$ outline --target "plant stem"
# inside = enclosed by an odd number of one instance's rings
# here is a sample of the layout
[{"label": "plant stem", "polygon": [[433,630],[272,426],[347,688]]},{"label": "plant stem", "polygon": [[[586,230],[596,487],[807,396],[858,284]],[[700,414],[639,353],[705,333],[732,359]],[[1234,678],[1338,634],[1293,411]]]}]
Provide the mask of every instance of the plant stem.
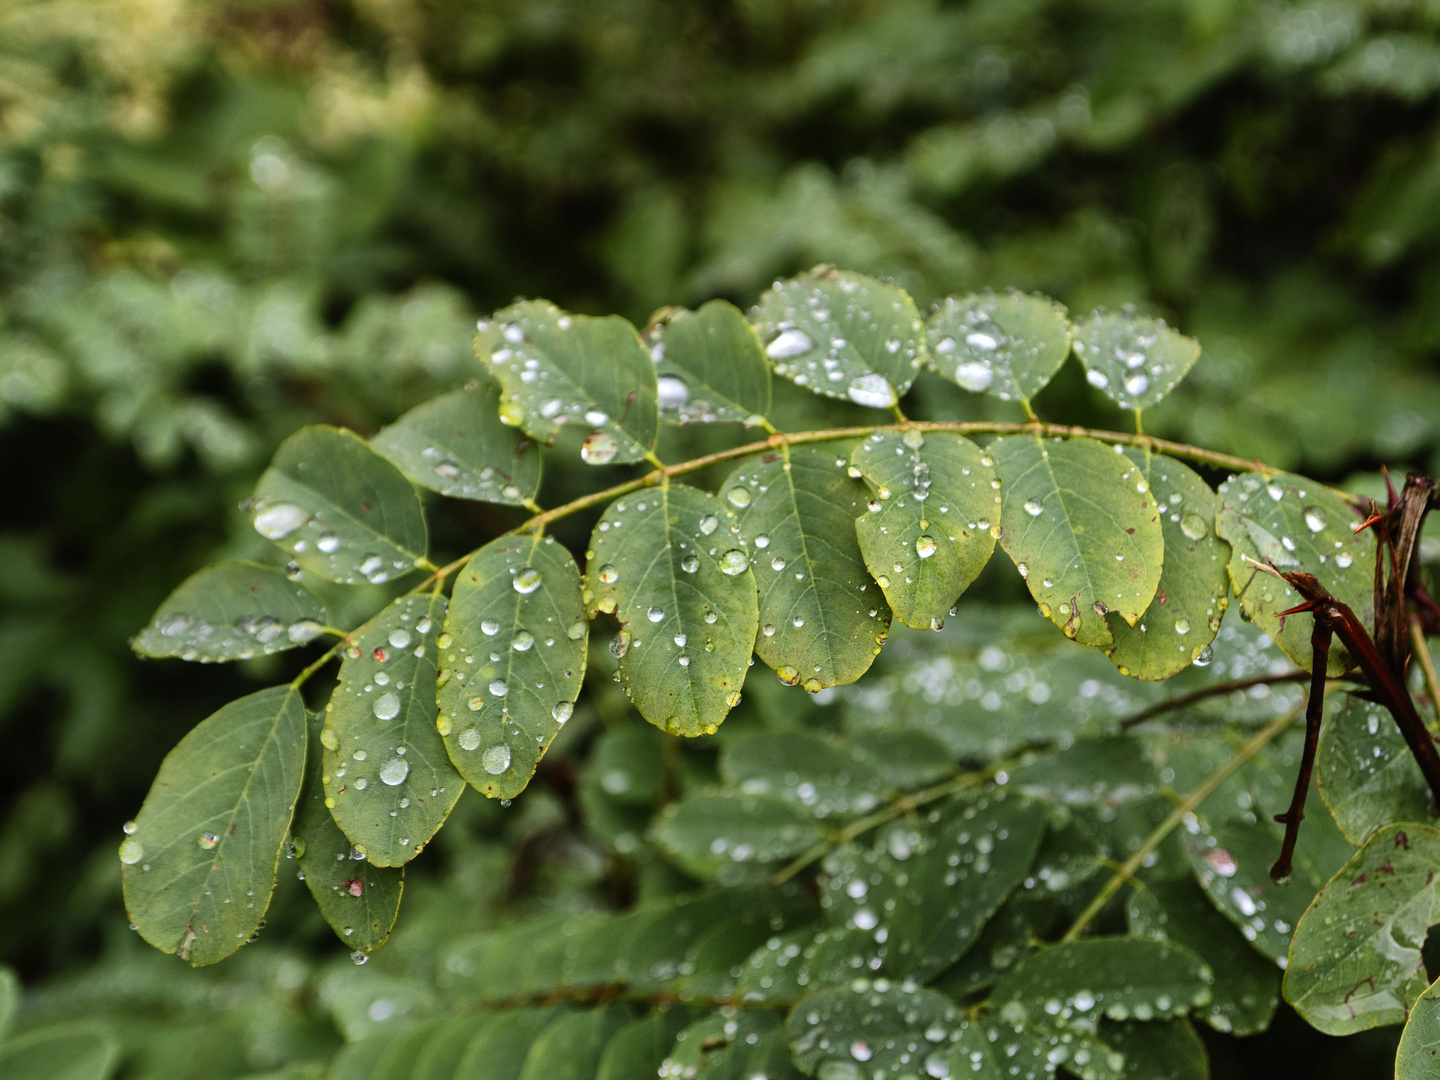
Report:
[{"label": "plant stem", "polygon": [[1430,698],[1432,710],[1440,721],[1440,682],[1419,620],[1412,617],[1409,621],[1409,633],[1413,654],[1420,666],[1427,692]]},{"label": "plant stem", "polygon": [[1072,941],[1079,937],[1121,888],[1141,868],[1145,861],[1186,817],[1191,814],[1233,773],[1294,722],[1303,710],[1304,702],[1273,721],[1242,746],[1227,762],[1180,802],[1166,819],[1152,831],[1136,852],[1125,862],[1077,919],[1061,940]]},{"label": "plant stem", "polygon": [[1163,701],[1134,714],[1121,722],[1121,730],[1127,730],[1156,716],[1212,697],[1224,695],[1262,685],[1272,685],[1304,681],[1310,677],[1306,672],[1298,669],[1292,672],[1239,679],[1202,688],[1187,694]]}]

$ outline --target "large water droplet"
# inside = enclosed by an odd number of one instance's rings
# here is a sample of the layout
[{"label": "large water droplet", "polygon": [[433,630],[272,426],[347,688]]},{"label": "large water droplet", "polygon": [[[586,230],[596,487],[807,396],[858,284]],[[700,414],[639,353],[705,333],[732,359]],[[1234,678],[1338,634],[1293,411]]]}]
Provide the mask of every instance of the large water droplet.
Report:
[{"label": "large water droplet", "polygon": [[675,411],[681,409],[686,403],[689,397],[689,390],[685,383],[679,378],[672,376],[660,376],[657,380],[657,390],[660,410]]},{"label": "large water droplet", "polygon": [[573,703],[567,701],[563,701],[556,704],[552,710],[552,717],[558,724],[564,724],[573,714],[574,707]]},{"label": "large water droplet", "polygon": [[921,559],[926,559],[932,556],[939,546],[933,536],[926,534],[921,536],[916,540],[915,548],[918,555]]},{"label": "large water droplet", "polygon": [[807,334],[800,330],[792,328],[784,330],[767,345],[766,352],[771,359],[785,359],[805,354],[814,348],[814,342]]},{"label": "large water droplet", "polygon": [[994,373],[989,364],[978,361],[967,361],[957,365],[953,374],[954,381],[965,389],[975,392],[982,392],[990,387],[994,380]]},{"label": "large water droplet", "polygon": [[491,695],[495,697],[504,697],[508,692],[508,685],[503,679],[495,679],[490,682],[488,688]]},{"label": "large water droplet", "polygon": [[880,408],[888,408],[896,403],[897,397],[893,386],[881,375],[871,373],[859,377],[852,381],[847,390],[849,398],[856,403],[865,406]]},{"label": "large water droplet", "polygon": [[411,633],[408,629],[402,628],[395,628],[388,636],[388,641],[391,646],[398,649],[406,648],[410,643],[412,639]]},{"label": "large water droplet", "polygon": [[407,777],[409,770],[409,763],[401,757],[393,757],[383,765],[379,771],[379,779],[388,786],[397,786]]},{"label": "large water droplet", "polygon": [[661,622],[665,618],[665,613],[662,608],[651,606],[647,612],[647,617],[650,622],[655,623]]},{"label": "large water droplet", "polygon": [[618,570],[611,564],[603,564],[598,571],[598,578],[601,583],[606,584],[614,583],[618,578]]},{"label": "large water droplet", "polygon": [[518,652],[525,652],[529,650],[533,647],[535,640],[534,636],[528,631],[523,628],[517,631],[512,640],[512,648]]},{"label": "large water droplet", "polygon": [[542,583],[543,575],[540,570],[533,568],[525,568],[516,575],[512,582],[515,592],[527,595],[536,591]]},{"label": "large water droplet", "polygon": [[1209,529],[1207,522],[1201,515],[1192,512],[1184,515],[1180,523],[1182,533],[1189,539],[1198,541],[1208,535]]},{"label": "large water droplet", "polygon": [[321,533],[316,542],[317,549],[324,553],[329,554],[333,553],[338,550],[340,543],[339,538],[332,532],[327,530]]},{"label": "large water droplet", "polygon": [[306,521],[309,516],[302,508],[294,505],[281,503],[265,507],[256,514],[253,523],[255,530],[269,540],[279,540],[292,532]]},{"label": "large water droplet", "polygon": [[1210,645],[1206,645],[1199,653],[1193,662],[1194,666],[1201,667],[1209,666],[1213,659],[1213,650]]},{"label": "large water droplet", "polygon": [[1134,397],[1144,394],[1149,387],[1149,379],[1143,372],[1131,375],[1124,380],[1124,387],[1127,393]]},{"label": "large water droplet", "polygon": [[511,761],[511,751],[508,745],[504,743],[487,748],[482,755],[481,762],[482,768],[491,775],[498,775],[503,773],[509,768]]},{"label": "large water droplet", "polygon": [[745,552],[737,549],[732,549],[724,553],[720,560],[720,571],[729,576],[737,576],[749,568],[749,559]]},{"label": "large water droplet", "polygon": [[699,560],[693,553],[683,558],[681,564],[682,570],[688,573],[694,573],[698,570]]},{"label": "large water droplet", "polygon": [[1175,632],[1179,635],[1183,636],[1188,634],[1191,629],[1191,625],[1188,619],[1182,617],[1176,620],[1174,624]]},{"label": "large water droplet", "polygon": [[1352,565],[1353,557],[1348,551],[1342,551],[1335,555],[1334,560],[1336,565],[1342,569],[1347,568]]},{"label": "large water droplet", "polygon": [[1319,533],[1326,527],[1327,521],[1323,511],[1317,507],[1311,506],[1304,509],[1304,520],[1307,527],[1312,533]]},{"label": "large water droplet", "polygon": [[375,700],[373,707],[374,716],[382,720],[393,719],[400,712],[400,703],[398,695],[393,692],[387,692]]},{"label": "large water droplet", "polygon": [[217,834],[210,832],[202,832],[198,838],[198,843],[201,848],[207,850],[212,850],[218,845],[219,839]]},{"label": "large water droplet", "polygon": [[710,535],[714,533],[718,527],[718,518],[714,515],[706,515],[700,519],[699,526],[700,532],[704,535]]},{"label": "large water droplet", "polygon": [[581,449],[581,457],[587,464],[596,465],[608,464],[614,460],[618,452],[618,444],[614,436],[602,431],[594,431],[583,443]]},{"label": "large water droplet", "polygon": [[121,862],[130,865],[137,864],[144,855],[144,848],[140,841],[132,836],[122,841],[119,847],[119,857]]},{"label": "large water droplet", "polygon": [[462,749],[469,751],[473,751],[478,748],[481,738],[478,728],[471,727],[462,732],[458,738],[458,742]]}]

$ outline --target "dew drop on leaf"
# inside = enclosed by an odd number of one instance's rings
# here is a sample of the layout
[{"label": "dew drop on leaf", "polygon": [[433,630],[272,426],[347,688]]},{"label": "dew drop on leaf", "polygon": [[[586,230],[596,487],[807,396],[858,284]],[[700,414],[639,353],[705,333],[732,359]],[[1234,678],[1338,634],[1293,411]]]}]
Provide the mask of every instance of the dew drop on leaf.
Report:
[{"label": "dew drop on leaf", "polygon": [[400,712],[400,703],[398,695],[393,692],[387,692],[375,700],[373,707],[374,714],[378,719],[385,720],[393,719]]},{"label": "dew drop on leaf", "polygon": [[379,771],[379,779],[388,786],[397,786],[407,777],[409,770],[409,764],[402,758],[394,757],[384,764]]},{"label": "dew drop on leaf", "polygon": [[1023,504],[1025,511],[1031,516],[1039,516],[1043,511],[1043,505],[1037,500],[1032,498],[1026,500]]},{"label": "dew drop on leaf", "polygon": [[921,536],[916,540],[915,547],[918,556],[922,559],[927,559],[934,555],[938,547],[937,543],[933,536],[926,534]]},{"label": "dew drop on leaf", "polygon": [[503,773],[509,768],[511,761],[511,753],[509,745],[501,743],[486,749],[481,758],[481,764],[485,771],[492,775],[499,775]]},{"label": "dew drop on leaf", "polygon": [[700,532],[704,535],[710,535],[714,533],[718,527],[718,518],[713,515],[706,515],[700,519],[699,526]]},{"label": "dew drop on leaf", "polygon": [[599,581],[604,584],[611,584],[618,580],[618,570],[611,564],[605,564],[600,567],[598,574]]},{"label": "dew drop on leaf", "polygon": [[735,486],[727,494],[727,501],[733,506],[737,508],[744,508],[750,505],[751,501],[751,495],[748,489],[742,486]]},{"label": "dew drop on leaf", "polygon": [[721,572],[729,576],[736,576],[746,571],[749,566],[748,556],[743,551],[736,549],[731,549],[721,556],[720,565]]},{"label": "dew drop on leaf", "polygon": [[1322,510],[1314,506],[1305,508],[1304,513],[1304,522],[1311,533],[1319,533],[1326,527],[1327,521]]},{"label": "dew drop on leaf", "polygon": [[1191,540],[1201,540],[1208,534],[1209,529],[1205,519],[1198,514],[1193,512],[1184,515],[1180,523],[1182,533]]},{"label": "dew drop on leaf", "polygon": [[608,464],[616,457],[618,450],[618,443],[612,435],[602,431],[594,431],[583,443],[581,449],[581,457],[587,464],[596,465]]},{"label": "dew drop on leaf", "polygon": [[128,837],[119,845],[119,857],[121,862],[130,865],[137,863],[144,855],[143,845],[133,837]]},{"label": "dew drop on leaf", "polygon": [[543,577],[542,572],[534,568],[524,568],[514,578],[512,583],[516,592],[526,595],[533,593],[540,587]]},{"label": "dew drop on leaf", "polygon": [[574,707],[572,702],[563,701],[556,704],[552,710],[552,717],[558,724],[564,724],[573,714]]}]

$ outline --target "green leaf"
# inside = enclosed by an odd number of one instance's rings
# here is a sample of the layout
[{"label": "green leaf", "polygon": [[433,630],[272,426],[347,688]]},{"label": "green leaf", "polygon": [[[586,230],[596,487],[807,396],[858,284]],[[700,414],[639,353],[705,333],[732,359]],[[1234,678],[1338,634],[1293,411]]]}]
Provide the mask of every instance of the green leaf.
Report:
[{"label": "green leaf", "polygon": [[262,690],[228,704],[195,727],[164,760],[129,834],[119,847],[126,908],[142,937],[163,952],[176,953],[196,967],[212,964],[236,951],[258,928],[268,906],[281,851],[301,789],[306,753],[306,715],[299,691],[290,685]]},{"label": "green leaf", "polygon": [[1405,824],[1384,826],[1346,863],[1315,899],[1296,928],[1284,981],[1284,996],[1310,1024],[1331,1035],[1342,1035],[1382,1025],[1404,1023],[1410,1005],[1426,988],[1428,981],[1421,952],[1429,927],[1440,920],[1440,891],[1435,880],[1440,869],[1440,831],[1425,825]]},{"label": "green leaf", "polygon": [[750,552],[729,508],[716,497],[685,485],[669,484],[622,497],[608,507],[594,531],[587,556],[585,599],[588,611],[613,613],[622,626],[615,650],[621,682],[632,702],[649,722],[673,734],[691,736],[713,733],[738,698],[749,667],[758,624],[755,578],[750,571]]},{"label": "green leaf", "polygon": [[325,803],[340,828],[370,863],[385,867],[401,866],[413,858],[444,822],[463,790],[463,781],[453,768],[438,730],[435,692],[437,641],[447,606],[443,595],[431,593],[401,597],[367,623],[359,637],[346,646],[338,685],[326,707],[323,731]]},{"label": "green leaf", "polygon": [[149,624],[132,642],[132,647],[142,656],[171,657],[203,662],[230,661],[283,651],[309,642],[322,635],[329,618],[322,602],[290,580],[282,570],[246,562],[228,561],[205,567],[188,578],[158,607]]},{"label": "green leaf", "polygon": [[987,292],[962,298],[950,297],[931,315],[927,323],[931,362],[941,374],[971,392],[987,392],[1006,401],[1028,401],[1051,380],[1071,351],[1071,330],[1065,307],[1047,298],[1011,290],[1003,295]]},{"label": "green leaf", "polygon": [[1170,941],[1189,949],[1207,963],[1214,974],[1211,1002],[1196,1010],[1196,1016],[1218,1031],[1239,1036],[1255,1035],[1268,1029],[1278,1003],[1280,975],[1278,968],[1251,948],[1236,929],[1214,907],[1194,882],[1187,880],[1159,880],[1131,893],[1127,903],[1128,930],[1132,935]]},{"label": "green leaf", "polygon": [[866,563],[898,619],[917,629],[937,629],[957,599],[982,571],[993,553],[995,539],[990,523],[999,519],[1001,500],[994,487],[995,477],[981,448],[963,437],[937,432],[924,435],[915,431],[875,433],[855,448],[850,463],[868,481],[876,496],[856,523],[859,545]]},{"label": "green leaf", "polygon": [[1028,1019],[1089,1029],[1103,1015],[1115,1020],[1178,1017],[1209,1003],[1213,978],[1209,967],[1191,951],[1166,942],[1136,937],[1095,937],[1062,942],[1031,955],[995,986],[990,1000],[1003,1019],[1023,1022]]},{"label": "green leaf", "polygon": [[557,1015],[557,1010],[549,1008],[521,1008],[500,1013],[478,1029],[465,1051],[454,1074],[454,1080],[517,1080],[530,1050],[538,1036],[550,1027]]},{"label": "green leaf", "polygon": [[0,1075],[9,1080],[105,1080],[113,1075],[120,1058],[120,1049],[111,1038],[95,1030],[73,1026],[55,1026],[41,1029],[10,1039],[0,1049]]},{"label": "green leaf", "polygon": [[865,485],[847,476],[848,448],[795,448],[748,459],[726,479],[720,498],[736,510],[741,533],[750,539],[759,594],[760,633],[754,651],[788,684],[802,683],[808,691],[854,682],[871,666],[888,632],[890,610],[864,563],[853,524],[868,502]]},{"label": "green leaf", "polygon": [[326,580],[349,584],[367,581],[377,585],[426,564],[427,533],[419,496],[403,474],[354,433],[333,427],[313,426],[301,430],[283,442],[257,485],[248,511],[256,531],[289,553],[301,567]]},{"label": "green leaf", "polygon": [[1161,512],[1163,543],[1163,567],[1155,597],[1134,627],[1115,616],[1107,620],[1115,645],[1106,653],[1122,672],[1145,681],[1165,680],[1188,667],[1205,651],[1218,633],[1224,612],[1229,606],[1230,582],[1227,571],[1231,549],[1214,534],[1215,517],[1221,503],[1201,477],[1180,461],[1136,448],[1128,448],[1124,454],[1135,463]]},{"label": "green leaf", "polygon": [[474,341],[475,353],[502,386],[501,419],[549,446],[564,423],[593,428],[582,449],[582,458],[591,465],[640,461],[654,448],[659,426],[655,366],[632,325],[620,316],[595,317],[567,314],[546,301],[526,301],[496,312],[490,320],[482,321]]},{"label": "green leaf", "polygon": [[493,1015],[480,1017],[464,1016],[443,1021],[431,1029],[428,1039],[415,1056],[409,1080],[453,1080],[467,1048],[498,1016]]},{"label": "green leaf", "polygon": [[752,316],[776,372],[824,397],[846,398],[866,407],[889,408],[908,390],[927,354],[924,327],[913,301],[903,289],[856,273],[820,266],[807,273],[779,283],[762,296]]},{"label": "green leaf", "polygon": [[749,794],[773,795],[804,809],[810,816],[821,819],[842,815],[867,813],[875,809],[889,788],[867,763],[810,731],[757,733],[725,747],[719,765],[728,785]]},{"label": "green leaf", "polygon": [[944,1076],[951,1054],[951,1046],[968,1025],[963,1012],[943,995],[908,984],[897,986],[880,979],[872,983],[862,978],[843,988],[823,989],[807,997],[801,1006],[791,1011],[786,1025],[794,1061],[807,1075],[836,1076],[863,1076],[870,1080],[902,1080],[921,1074]]},{"label": "green leaf", "polygon": [[731,868],[738,864],[769,864],[800,855],[820,841],[824,834],[809,812],[771,795],[700,795],[669,805],[654,826],[657,841],[690,872],[705,878],[719,877],[722,881],[736,880]]},{"label": "green leaf", "polygon": [[1394,719],[1384,706],[1367,701],[1354,694],[1332,695],[1340,701],[1336,706],[1332,699],[1319,744],[1316,766],[1318,787],[1338,827],[1351,843],[1359,846],[1376,828],[1395,822],[1427,820],[1434,814],[1431,792]]},{"label": "green leaf", "polygon": [[1188,1021],[1181,1020],[1164,1023],[1108,1023],[1102,1026],[1101,1037],[1110,1048],[1124,1056],[1124,1065],[1120,1075],[1128,1080],[1209,1080],[1210,1074],[1208,1055],[1204,1043]]},{"label": "green leaf", "polygon": [[500,390],[495,384],[487,380],[435,397],[411,410],[371,438],[371,445],[400,469],[412,482],[450,497],[513,505],[525,505],[533,498],[540,484],[541,456],[537,445],[513,428],[502,423],[498,413]]},{"label": "green leaf", "polygon": [[438,726],[452,761],[469,783],[491,798],[512,798],[526,787],[546,749],[572,713],[584,676],[588,635],[579,571],[568,551],[549,536],[503,536],[478,551],[457,578],[441,643]]},{"label": "green leaf", "polygon": [[541,1033],[531,1047],[518,1080],[592,1080],[596,1074],[606,1042],[631,1019],[628,1008],[620,1004],[610,1004],[593,1009],[563,1014]]},{"label": "green leaf", "polygon": [[1105,615],[1112,611],[1133,627],[1156,594],[1162,569],[1164,545],[1159,512],[1145,476],[1127,457],[1091,439],[1045,440],[1030,435],[999,439],[990,448],[1002,486],[1001,544],[1017,565],[1042,613],[1080,644],[1108,647],[1115,641]]},{"label": "green leaf", "polygon": [[307,886],[325,920],[347,946],[366,954],[385,942],[397,918],[403,887],[403,868],[382,868],[362,858],[339,827],[326,806],[323,780],[323,753],[317,749],[323,714],[312,722],[314,739],[307,760],[306,786],[291,829],[295,855]]},{"label": "green leaf", "polygon": [[682,309],[666,309],[650,333],[662,419],[683,423],[740,422],[751,426],[770,413],[771,404],[771,368],[753,326],[737,308],[723,300],[712,300],[693,312]]},{"label": "green leaf", "polygon": [[663,1005],[642,1019],[633,1021],[617,1033],[606,1046],[600,1058],[595,1080],[634,1080],[641,1077],[657,1077],[680,1032],[693,1017],[692,1011],[682,1006]]},{"label": "green leaf", "polygon": [[[1313,621],[1308,615],[1282,617],[1278,613],[1299,605],[1303,599],[1285,583],[1256,569],[1254,561],[1270,562],[1282,570],[1303,570],[1316,576],[1333,597],[1349,605],[1364,626],[1373,626],[1374,534],[1369,530],[1357,535],[1351,531],[1360,520],[1353,510],[1335,491],[1296,475],[1247,473],[1219,485],[1223,505],[1216,519],[1216,532],[1233,546],[1228,572],[1244,610],[1300,668],[1309,671],[1312,661],[1311,634]],[[1351,664],[1347,651],[1337,643],[1330,653],[1327,671],[1332,677],[1342,674]]]},{"label": "green leaf", "polygon": [[1428,987],[1415,1001],[1411,1007],[1397,1050],[1395,1074],[1396,1080],[1432,1080],[1440,1063],[1440,979]]},{"label": "green leaf", "polygon": [[1074,328],[1074,351],[1087,369],[1087,380],[1123,408],[1139,410],[1158,404],[1188,372],[1200,355],[1200,344],[1168,327],[1164,321],[1127,313],[1114,314],[1098,310]]},{"label": "green leaf", "polygon": [[769,1080],[800,1080],[801,1074],[794,1068],[779,1017],[765,1012],[741,1010],[737,1016],[713,1015],[688,1027],[676,1041],[669,1059],[669,1070],[661,1075],[691,1080],[755,1080],[761,1076]]},{"label": "green leaf", "polygon": [[975,1021],[961,1028],[950,1052],[948,1067],[950,1077],[968,1080],[1005,1080],[1005,1075],[996,1054],[996,1047],[988,1040],[983,1025]]},{"label": "green leaf", "polygon": [[884,971],[925,982],[962,957],[1009,893],[1027,877],[1045,829],[1046,807],[1029,799],[986,796],[952,804],[937,823],[895,822],[881,829],[868,845],[845,844],[825,858],[827,919],[832,925],[851,927],[872,934],[883,928],[886,951]]},{"label": "green leaf", "polygon": [[[370,1066],[369,1080],[410,1080],[418,1055],[437,1036],[440,1022],[432,1020],[416,1024],[404,1030],[373,1056]],[[347,1077],[355,1074],[345,1073]]]},{"label": "green leaf", "polygon": [[7,966],[0,965],[0,1043],[2,1043],[19,1002],[21,990],[18,978],[13,970]]}]

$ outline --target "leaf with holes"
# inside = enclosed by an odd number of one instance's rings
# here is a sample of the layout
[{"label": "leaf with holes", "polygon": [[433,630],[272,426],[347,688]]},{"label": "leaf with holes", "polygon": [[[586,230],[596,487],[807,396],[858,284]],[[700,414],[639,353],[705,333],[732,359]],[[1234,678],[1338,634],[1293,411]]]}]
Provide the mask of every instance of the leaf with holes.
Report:
[{"label": "leaf with holes", "polygon": [[525,506],[534,496],[540,484],[541,458],[538,446],[514,428],[501,422],[498,411],[501,391],[487,379],[434,398],[414,408],[370,439],[373,446],[416,484],[453,498]]},{"label": "leaf with holes", "polygon": [[845,475],[850,446],[828,449],[802,447],[747,459],[725,481],[720,498],[736,511],[741,534],[749,538],[758,588],[760,633],[754,650],[784,681],[813,691],[855,681],[871,666],[888,632],[891,610],[866,568],[853,524],[868,504],[866,485]]},{"label": "leaf with holes", "polygon": [[157,609],[148,626],[132,641],[132,647],[143,657],[172,657],[201,662],[231,661],[283,651],[309,642],[322,635],[328,619],[324,604],[277,569],[247,562],[229,561],[202,568],[179,586]]},{"label": "leaf with holes", "polygon": [[584,609],[579,571],[568,551],[549,537],[525,535],[498,538],[477,552],[457,577],[440,646],[439,728],[452,761],[467,781],[491,798],[512,798],[526,787],[546,749],[572,714],[584,675],[589,627]]},{"label": "leaf with holes", "polygon": [[752,316],[776,372],[822,396],[847,399],[864,406],[889,409],[909,388],[927,355],[924,327],[913,301],[904,289],[858,274],[821,265],[808,273],[777,284],[762,296]]},{"label": "leaf with holes", "polygon": [[463,790],[463,781],[451,763],[437,728],[436,690],[437,642],[447,610],[444,596],[430,593],[401,597],[365,625],[362,633],[345,646],[338,684],[327,706],[320,740],[324,747],[323,775],[326,805],[344,834],[375,866],[392,867],[408,863],[439,829]]},{"label": "leaf with holes", "polygon": [[284,441],[256,486],[249,510],[254,529],[289,553],[300,566],[326,580],[349,584],[367,581],[377,585],[426,564],[427,533],[419,496],[401,472],[354,433],[333,427],[310,426]]},{"label": "leaf with holes", "polygon": [[1115,640],[1105,616],[1112,611],[1133,627],[1155,596],[1162,570],[1164,542],[1156,500],[1139,468],[1125,456],[1091,439],[1045,440],[1030,435],[999,439],[990,448],[1002,486],[1001,544],[1016,564],[1042,612],[1069,636],[1082,644],[1109,647]]},{"label": "leaf with holes", "polygon": [[748,670],[758,625],[755,579],[750,570],[751,553],[728,506],[712,495],[683,485],[671,483],[619,498],[606,509],[591,538],[585,586],[586,609],[615,615],[622,627],[616,645],[621,683],[633,703],[649,722],[673,734],[689,736],[713,733],[738,698]]},{"label": "leaf with holes", "polygon": [[1162,320],[1125,313],[1118,314],[1098,311],[1074,327],[1074,351],[1087,369],[1087,380],[1123,408],[1140,410],[1158,404],[1188,372],[1201,354],[1198,342],[1175,331]]},{"label": "leaf with holes", "polygon": [[1071,327],[1064,307],[1047,298],[1011,290],[1002,296],[989,292],[959,298],[950,296],[929,318],[927,325],[931,362],[941,374],[971,392],[987,392],[1004,400],[1027,401],[1048,384],[1071,351]]},{"label": "leaf with holes", "polygon": [[[1246,614],[1271,637],[1297,665],[1308,671],[1312,663],[1311,632],[1313,621],[1308,615],[1284,616],[1277,614],[1299,605],[1303,599],[1288,584],[1256,569],[1255,561],[1268,562],[1282,570],[1301,570],[1315,575],[1332,596],[1350,606],[1361,623],[1369,628],[1374,622],[1373,577],[1375,561],[1375,538],[1370,530],[1357,535],[1351,530],[1360,520],[1348,503],[1332,490],[1296,475],[1247,473],[1229,480],[1218,487],[1223,505],[1215,521],[1218,534],[1233,546],[1229,569],[1232,584]],[[1337,642],[1330,653],[1327,671],[1333,677],[1344,673],[1351,664],[1346,650]]]},{"label": "leaf with holes", "polygon": [[499,418],[549,446],[562,425],[571,424],[593,428],[582,449],[582,459],[593,465],[642,461],[655,445],[659,425],[655,366],[633,326],[620,316],[595,317],[569,314],[543,300],[516,303],[482,322],[474,340],[475,353],[503,388]]},{"label": "leaf with holes", "polygon": [[737,308],[723,300],[712,300],[693,312],[682,309],[666,309],[646,334],[655,363],[661,419],[682,423],[740,422],[751,426],[769,414],[771,406],[771,367],[753,326]]},{"label": "leaf with holes", "polygon": [[871,1080],[905,1080],[923,1073],[932,1076],[946,1076],[953,1045],[969,1025],[962,1010],[943,995],[907,983],[899,986],[860,978],[848,986],[823,989],[806,997],[802,1007],[791,1010],[786,1027],[795,1063],[808,1075],[858,1076],[857,1062]]},{"label": "leaf with holes", "polygon": [[1175,459],[1130,447],[1125,452],[1147,484],[1161,515],[1164,554],[1162,571],[1155,596],[1137,624],[1130,626],[1117,616],[1107,619],[1115,644],[1106,653],[1121,671],[1141,680],[1164,680],[1188,668],[1214,640],[1229,602],[1230,584],[1227,570],[1230,547],[1216,536],[1213,528],[1220,501],[1197,473]]},{"label": "leaf with holes", "polygon": [[141,936],[163,952],[176,953],[196,967],[214,963],[236,951],[258,928],[268,905],[280,856],[304,777],[306,716],[302,698],[293,686],[266,689],[231,702],[195,727],[166,757],[131,830],[120,846],[125,905]]},{"label": "leaf with holes", "polygon": [[937,629],[957,599],[981,572],[993,553],[1001,500],[994,486],[995,477],[980,448],[965,438],[941,432],[925,434],[913,431],[877,433],[864,440],[852,453],[851,464],[869,484],[875,496],[855,525],[863,557],[895,614],[904,624],[920,629]]},{"label": "leaf with holes", "polygon": [[1396,822],[1427,820],[1433,813],[1433,802],[1428,785],[1391,714],[1384,706],[1366,701],[1353,694],[1332,694],[1327,703],[1327,715],[1316,758],[1316,773],[1319,790],[1338,827],[1351,843],[1359,846],[1379,827]]}]

